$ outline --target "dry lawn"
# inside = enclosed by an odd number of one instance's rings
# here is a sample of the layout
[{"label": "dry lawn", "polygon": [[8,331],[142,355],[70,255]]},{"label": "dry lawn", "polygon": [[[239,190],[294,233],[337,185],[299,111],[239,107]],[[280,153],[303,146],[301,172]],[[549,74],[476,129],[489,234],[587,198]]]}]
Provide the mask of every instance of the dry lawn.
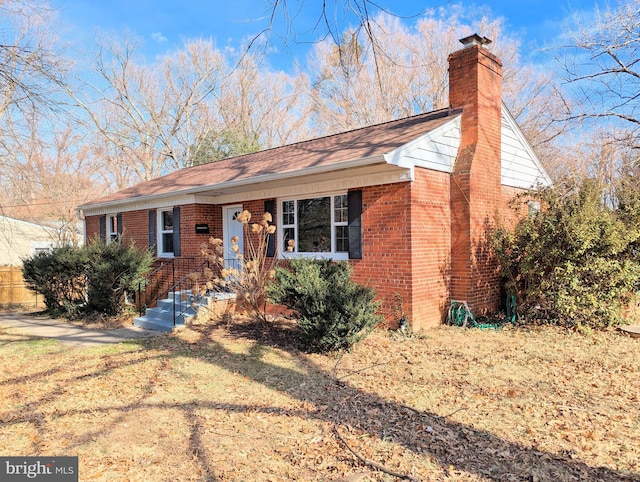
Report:
[{"label": "dry lawn", "polygon": [[79,455],[81,481],[242,481],[335,480],[392,481],[398,478],[362,462],[362,458],[414,480],[640,481],[640,341],[614,333],[585,336],[552,329],[483,331],[444,327],[411,338],[379,331],[343,358],[301,354],[290,346],[287,326],[275,325],[269,331],[246,322],[229,325],[198,325],[177,334],[90,349],[71,349],[63,344],[0,330],[0,455]]}]

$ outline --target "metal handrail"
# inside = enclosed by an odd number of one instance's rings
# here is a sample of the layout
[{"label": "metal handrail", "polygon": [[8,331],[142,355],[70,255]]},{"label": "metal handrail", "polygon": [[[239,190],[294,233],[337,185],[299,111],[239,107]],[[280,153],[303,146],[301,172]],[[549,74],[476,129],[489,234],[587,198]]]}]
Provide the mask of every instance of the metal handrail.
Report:
[{"label": "metal handrail", "polygon": [[[184,291],[180,288],[186,281],[192,281],[194,277],[193,275],[201,271],[204,272],[204,268],[210,268],[210,264],[208,260],[205,260],[189,273],[168,289],[168,293],[173,293],[173,327],[176,323],[176,319],[185,313],[192,306],[191,304],[197,295],[191,294],[191,296],[187,303],[186,308],[182,308],[182,299],[180,299],[180,307],[181,311],[176,315],[176,308],[177,302],[175,297],[177,292]],[[190,284],[187,289],[191,290],[194,286]]]},{"label": "metal handrail", "polygon": [[[149,300],[145,299],[143,304],[142,296],[149,290],[143,290],[143,282],[138,285],[138,300],[141,317],[144,311],[150,304],[155,302],[164,297],[168,297],[168,293],[173,293],[172,303],[173,313],[173,326],[176,326],[176,320],[181,316],[185,314],[188,309],[192,307],[192,302],[199,299],[200,295],[192,293],[189,297],[186,304],[183,305],[183,301],[180,294],[180,300],[176,299],[176,293],[193,289],[193,285],[200,279],[206,282],[203,275],[205,268],[211,268],[210,262],[201,258],[173,258],[162,262],[160,266],[151,272],[146,278],[145,288],[154,285],[159,285],[165,280],[167,288],[157,290],[153,299]],[[236,259],[225,259],[225,265],[235,265],[239,261]],[[170,281],[163,279],[161,273],[168,270],[167,277]],[[176,274],[181,275],[179,274],[186,273],[176,282]],[[189,265],[194,261],[201,261],[194,267]],[[193,276],[198,272],[198,276]]]},{"label": "metal handrail", "polygon": [[142,316],[144,311],[148,305],[145,297],[145,303],[142,302],[142,298],[143,288],[144,288],[146,294],[147,287],[151,285],[157,274],[163,270],[168,264],[173,263],[173,259],[167,261],[161,261],[159,266],[158,266],[150,272],[143,276],[143,280],[138,283],[137,295],[136,300],[138,307],[139,315]]},{"label": "metal handrail", "polygon": [[[202,258],[189,257],[191,258],[171,258],[160,261],[160,265],[144,277],[145,279],[138,284],[137,301],[140,317],[144,314],[145,309],[169,293],[171,286],[175,283],[176,271],[179,275],[183,272],[187,272],[193,270],[192,265],[196,261],[200,261]],[[150,288],[155,290],[154,295],[149,300],[149,294]]]}]

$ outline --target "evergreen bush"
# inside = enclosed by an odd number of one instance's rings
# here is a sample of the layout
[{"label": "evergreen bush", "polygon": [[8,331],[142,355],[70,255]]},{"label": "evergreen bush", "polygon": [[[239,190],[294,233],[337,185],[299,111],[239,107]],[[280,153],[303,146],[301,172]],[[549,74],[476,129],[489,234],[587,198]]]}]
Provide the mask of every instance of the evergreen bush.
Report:
[{"label": "evergreen bush", "polygon": [[115,241],[108,244],[101,242],[93,242],[86,247],[87,255],[87,268],[86,272],[87,284],[87,302],[86,311],[90,313],[103,313],[109,315],[115,315],[121,313],[125,307],[125,293],[137,290],[138,284],[143,281],[143,277],[150,269],[153,262],[153,256],[149,250],[139,248],[133,244]]},{"label": "evergreen bush", "polygon": [[513,229],[499,229],[494,234],[494,243],[508,292],[516,293],[519,318],[527,320],[539,320],[585,331],[613,326],[622,322],[625,309],[636,297],[640,280],[640,261],[636,255],[640,236],[640,218],[637,213],[628,212],[627,206],[636,206],[632,192],[619,193],[615,200],[607,199],[603,194],[603,186],[590,178],[566,190],[561,187],[543,190],[536,195],[541,204],[541,212],[522,218]]},{"label": "evergreen bush", "polygon": [[73,247],[66,246],[54,248],[49,252],[42,252],[23,260],[23,277],[28,288],[37,293],[43,294],[45,306],[50,313],[56,316],[77,317],[80,308],[86,301],[85,297],[87,254],[86,250]]},{"label": "evergreen bush", "polygon": [[377,313],[379,305],[374,301],[375,293],[373,289],[359,285],[351,279],[352,267],[347,263],[321,259],[320,260],[299,258],[290,260],[288,268],[280,267],[276,269],[276,282],[269,287],[269,295],[273,302],[282,304],[294,311],[301,334],[300,340],[303,350],[325,353],[340,350],[347,350],[367,336],[382,319]]},{"label": "evergreen bush", "polygon": [[149,250],[140,249],[131,244],[124,244],[118,241],[106,244],[97,240],[85,247],[60,247],[46,253],[40,253],[23,261],[23,275],[28,287],[32,290],[43,295],[47,311],[53,315],[74,318],[85,314],[100,313],[114,315],[124,311],[125,292],[135,290],[143,275],[150,270],[153,258]]}]

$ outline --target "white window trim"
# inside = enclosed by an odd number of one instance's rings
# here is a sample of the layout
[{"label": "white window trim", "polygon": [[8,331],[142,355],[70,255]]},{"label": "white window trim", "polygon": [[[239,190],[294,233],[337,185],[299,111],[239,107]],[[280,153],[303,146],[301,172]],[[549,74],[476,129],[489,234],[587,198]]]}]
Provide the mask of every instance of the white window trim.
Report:
[{"label": "white window trim", "polygon": [[157,223],[157,231],[156,235],[157,239],[157,257],[162,258],[174,258],[174,251],[168,252],[164,252],[163,234],[173,234],[174,230],[163,230],[163,219],[162,212],[170,212],[173,216],[173,207],[168,208],[159,208],[156,213]]},{"label": "white window trim", "polygon": [[49,252],[54,248],[54,243],[45,241],[34,241],[30,243],[31,251],[31,255],[34,256],[42,252]]},{"label": "white window trim", "polygon": [[[308,194],[296,196],[277,198],[277,206],[279,230],[282,242],[278,242],[278,257],[282,259],[293,258],[313,258],[337,260],[349,260],[349,252],[336,252],[336,232],[335,228],[338,226],[348,226],[348,222],[335,222],[335,213],[334,196],[348,196],[346,191],[324,193]],[[287,252],[287,244],[284,238],[284,230],[287,228],[293,228],[295,233],[295,245],[298,246],[297,207],[297,201],[307,199],[321,198],[324,197],[330,197],[331,229],[331,252]],[[294,213],[295,225],[284,224],[283,210],[282,206],[284,201],[294,201]]]},{"label": "white window trim", "polygon": [[[106,243],[109,244],[115,240],[118,236],[118,227],[117,225],[118,221],[117,214],[106,214],[105,239]],[[116,228],[115,232],[112,230],[114,223]],[[112,221],[115,220],[115,223]]]}]

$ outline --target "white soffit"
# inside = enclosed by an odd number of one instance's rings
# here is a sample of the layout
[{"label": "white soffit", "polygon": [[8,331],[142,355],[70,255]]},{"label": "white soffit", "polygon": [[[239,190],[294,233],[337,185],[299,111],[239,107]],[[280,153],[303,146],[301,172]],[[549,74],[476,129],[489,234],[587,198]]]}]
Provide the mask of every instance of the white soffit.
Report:
[{"label": "white soffit", "polygon": [[103,206],[92,207],[83,211],[84,216],[111,214],[117,212],[152,209],[189,204],[229,204],[258,199],[266,199],[291,196],[311,195],[326,192],[345,191],[349,189],[373,185],[411,181],[413,176],[413,170],[392,165],[381,162],[352,168],[283,179],[275,179],[252,183],[242,184],[224,189],[216,186],[204,187],[197,193],[167,195],[157,198],[135,199],[125,202]]}]

